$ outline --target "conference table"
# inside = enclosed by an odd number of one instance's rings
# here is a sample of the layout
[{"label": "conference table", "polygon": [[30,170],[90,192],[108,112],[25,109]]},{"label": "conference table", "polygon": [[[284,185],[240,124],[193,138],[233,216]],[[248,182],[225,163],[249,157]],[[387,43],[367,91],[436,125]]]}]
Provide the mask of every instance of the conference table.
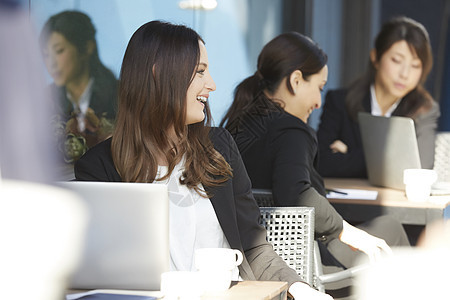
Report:
[{"label": "conference table", "polygon": [[326,189],[336,190],[345,189],[351,189],[367,191],[376,191],[377,193],[375,200],[361,199],[348,199],[343,196],[335,198],[328,198],[337,211],[342,215],[345,220],[352,222],[364,222],[381,215],[391,215],[403,224],[414,225],[422,225],[426,226],[436,221],[442,220],[450,218],[450,195],[434,196],[430,196],[428,200],[423,202],[416,202],[408,201],[404,191],[393,189],[374,186],[365,179],[329,178],[325,178],[324,181]]},{"label": "conference table", "polygon": [[207,295],[202,296],[201,300],[211,300],[215,299],[220,300],[248,299],[271,300],[287,300],[287,292],[288,286],[287,282],[271,281],[240,281],[238,282],[233,282],[231,287],[226,291],[222,293],[218,294],[213,294]]},{"label": "conference table", "polygon": [[[287,294],[288,286],[287,282],[277,281],[238,281],[232,282],[231,286],[227,291],[208,294],[209,293],[204,294],[199,300],[239,300],[243,299],[262,300],[287,300]],[[164,299],[163,295],[157,291],[153,292],[137,291],[126,291],[122,290],[117,292],[124,293],[128,295],[135,295],[152,296],[158,299]],[[87,292],[80,290],[69,290],[66,294],[82,293]]]}]

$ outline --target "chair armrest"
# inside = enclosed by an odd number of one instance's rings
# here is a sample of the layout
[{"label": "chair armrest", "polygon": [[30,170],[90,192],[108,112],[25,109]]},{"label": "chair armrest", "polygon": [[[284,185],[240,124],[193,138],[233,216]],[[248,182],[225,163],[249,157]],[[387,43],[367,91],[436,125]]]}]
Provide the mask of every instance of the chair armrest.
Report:
[{"label": "chair armrest", "polygon": [[321,284],[324,284],[334,282],[345,279],[349,278],[353,278],[356,274],[367,269],[369,267],[370,266],[367,264],[357,266],[341,271],[329,274],[325,274],[318,276],[318,279]]}]

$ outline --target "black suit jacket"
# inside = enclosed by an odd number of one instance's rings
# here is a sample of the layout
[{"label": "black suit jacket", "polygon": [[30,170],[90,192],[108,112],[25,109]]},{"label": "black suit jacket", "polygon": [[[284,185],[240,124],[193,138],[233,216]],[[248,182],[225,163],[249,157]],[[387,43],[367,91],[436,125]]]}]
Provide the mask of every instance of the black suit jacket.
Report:
[{"label": "black suit jacket", "polygon": [[[210,136],[216,150],[220,152],[233,169],[233,177],[222,185],[212,188],[207,188],[208,192],[212,194],[211,201],[222,229],[231,247],[240,250],[245,254],[243,263],[239,267],[241,277],[246,280],[286,281],[290,284],[301,280],[294,270],[287,266],[285,262],[273,251],[272,247],[266,240],[266,230],[259,224],[260,212],[251,192],[251,184],[236,145],[228,132],[220,128],[212,128]],[[100,181],[122,181],[114,166],[111,153],[111,139],[108,139],[89,150],[84,156],[75,163],[75,175],[77,180]]]},{"label": "black suit jacket", "polygon": [[[98,118],[105,117],[110,120],[114,120],[116,115],[117,97],[117,81],[112,82],[106,87],[99,86],[96,81],[94,81],[89,107],[93,109]],[[69,120],[73,111],[73,105],[67,97],[67,93],[65,87],[58,87],[54,83],[49,86],[50,92],[55,102],[57,102],[56,111],[60,114],[63,121]]]},{"label": "black suit jacket", "polygon": [[[360,132],[359,124],[350,117],[347,111],[345,103],[345,98],[347,93],[346,89],[328,91],[321,116],[321,120],[317,134],[319,146],[319,160],[318,169],[320,174],[325,177],[344,177],[367,178],[367,173]],[[435,142],[437,123],[440,115],[438,103],[434,102],[432,108],[427,112],[420,115],[414,120],[422,168],[432,169],[434,164],[434,158]],[[338,153],[333,153],[329,147],[335,140],[340,140],[348,146],[348,151],[346,154]],[[362,102],[364,111],[371,112],[370,89]],[[402,116],[399,112],[402,102],[399,105],[392,113],[393,116]]]},{"label": "black suit jacket", "polygon": [[338,214],[325,197],[325,190],[322,179],[316,170],[317,156],[317,140],[314,130],[298,118],[283,111],[266,114],[249,114],[242,121],[239,127],[234,130],[230,129],[240,151],[254,188],[272,189],[276,206],[306,206],[315,208],[315,234],[326,244],[331,240],[338,237],[342,230],[342,217]]}]

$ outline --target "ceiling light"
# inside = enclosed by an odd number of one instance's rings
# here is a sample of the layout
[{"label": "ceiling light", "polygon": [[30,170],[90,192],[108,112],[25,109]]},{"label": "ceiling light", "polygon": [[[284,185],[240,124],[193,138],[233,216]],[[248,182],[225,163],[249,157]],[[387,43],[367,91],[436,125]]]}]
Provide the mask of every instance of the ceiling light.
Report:
[{"label": "ceiling light", "polygon": [[217,6],[217,1],[215,0],[187,0],[183,1],[180,1],[178,6],[182,9],[186,9],[205,10],[212,10],[216,8]]}]

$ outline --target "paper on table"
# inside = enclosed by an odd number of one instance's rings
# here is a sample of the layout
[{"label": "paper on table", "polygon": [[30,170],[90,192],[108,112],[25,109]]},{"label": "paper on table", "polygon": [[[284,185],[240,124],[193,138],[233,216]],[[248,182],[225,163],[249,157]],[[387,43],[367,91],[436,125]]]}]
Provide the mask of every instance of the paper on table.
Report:
[{"label": "paper on table", "polygon": [[366,190],[356,189],[333,189],[333,191],[329,191],[326,196],[327,198],[332,199],[350,199],[369,200],[376,200],[378,193],[377,191]]}]

